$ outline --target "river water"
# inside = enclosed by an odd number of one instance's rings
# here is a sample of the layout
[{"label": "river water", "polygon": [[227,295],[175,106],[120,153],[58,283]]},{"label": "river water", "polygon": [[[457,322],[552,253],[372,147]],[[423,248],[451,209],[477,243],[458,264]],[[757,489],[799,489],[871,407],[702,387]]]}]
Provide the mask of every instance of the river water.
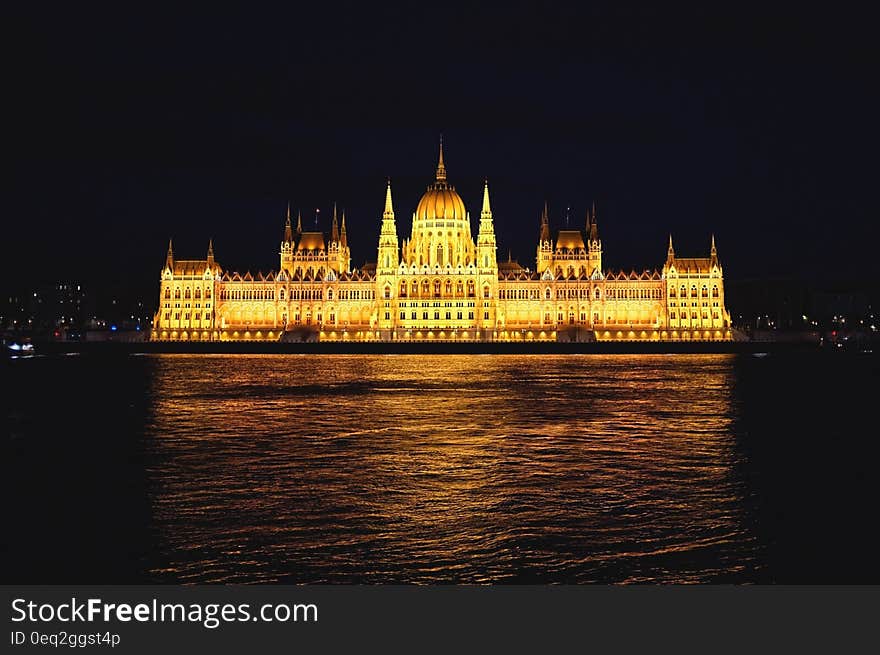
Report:
[{"label": "river water", "polygon": [[880,583],[872,530],[876,514],[876,399],[878,368],[874,355],[510,355],[492,356],[179,355],[38,357],[4,362],[7,482],[4,578],[9,582],[34,583],[528,583]]}]

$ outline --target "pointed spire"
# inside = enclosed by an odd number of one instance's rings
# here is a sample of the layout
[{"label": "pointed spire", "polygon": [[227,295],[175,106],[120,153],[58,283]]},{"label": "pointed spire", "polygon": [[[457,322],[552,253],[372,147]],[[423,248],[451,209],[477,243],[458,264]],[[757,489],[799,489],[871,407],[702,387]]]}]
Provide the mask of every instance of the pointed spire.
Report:
[{"label": "pointed spire", "polygon": [[346,222],[346,218],[345,211],[344,208],[342,214],[341,230],[340,237],[342,247],[347,247],[347,239]]},{"label": "pointed spire", "polygon": [[301,211],[299,209],[298,211],[298,215],[296,231],[298,235],[301,235],[303,230],[302,229]]},{"label": "pointed spire", "polygon": [[545,201],[541,217],[541,221],[540,242],[549,242],[551,238],[550,234],[549,219],[549,214],[547,202]]},{"label": "pointed spire", "polygon": [[669,241],[667,255],[667,261],[670,262],[675,258],[675,253],[673,245],[673,241],[671,232],[669,236]]},{"label": "pointed spire", "polygon": [[597,219],[596,204],[594,200],[592,204],[592,209],[589,220],[589,237],[590,241],[598,241],[598,224]]},{"label": "pointed spire", "polygon": [[445,182],[447,177],[446,172],[443,155],[443,145],[442,134],[440,135],[439,154],[439,158],[435,176],[437,182]]},{"label": "pointed spire", "polygon": [[293,240],[292,233],[290,215],[290,204],[288,201],[286,216],[285,226],[284,231],[283,242],[290,242]]},{"label": "pointed spire", "polygon": [[337,205],[334,201],[333,207],[333,211],[331,233],[331,241],[335,242],[339,242],[339,232],[337,214]]},{"label": "pointed spire", "polygon": [[717,250],[716,248],[714,234],[712,234],[711,239],[711,244],[710,255],[713,257],[717,257]]},{"label": "pointed spire", "polygon": [[209,265],[213,265],[214,263],[213,238],[210,238],[208,247],[207,256],[207,260]]},{"label": "pointed spire", "polygon": [[394,214],[392,202],[391,187],[391,182],[389,177],[387,181],[385,204],[385,207],[383,215],[383,219],[389,219],[394,220]]},{"label": "pointed spire", "polygon": [[170,238],[166,258],[166,264],[168,267],[173,269],[173,254],[172,241]]},{"label": "pointed spire", "polygon": [[481,214],[481,218],[491,218],[492,216],[491,208],[490,203],[488,186],[488,182],[487,178],[484,182],[484,187],[483,200]]}]

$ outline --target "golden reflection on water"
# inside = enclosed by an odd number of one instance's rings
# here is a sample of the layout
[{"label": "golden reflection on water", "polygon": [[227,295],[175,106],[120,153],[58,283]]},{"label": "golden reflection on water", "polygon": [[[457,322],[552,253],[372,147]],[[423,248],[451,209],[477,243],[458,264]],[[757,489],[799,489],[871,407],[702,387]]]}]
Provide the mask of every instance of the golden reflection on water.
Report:
[{"label": "golden reflection on water", "polygon": [[755,567],[755,540],[749,532],[735,446],[732,356],[693,356],[189,356],[156,356],[152,416],[147,433],[154,518],[161,542],[160,561],[152,570],[156,580],[188,582],[433,582],[522,583],[738,581]]}]

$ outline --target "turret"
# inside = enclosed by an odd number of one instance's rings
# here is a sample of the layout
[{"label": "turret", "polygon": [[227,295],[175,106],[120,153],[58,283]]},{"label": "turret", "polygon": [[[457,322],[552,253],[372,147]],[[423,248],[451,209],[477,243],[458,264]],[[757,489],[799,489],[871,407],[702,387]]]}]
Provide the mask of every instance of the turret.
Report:
[{"label": "turret", "polygon": [[290,217],[290,203],[288,203],[286,217],[284,234],[283,238],[283,242],[287,242],[289,243],[293,241],[291,224]]},{"label": "turret", "polygon": [[213,248],[213,240],[209,238],[209,243],[207,253],[207,263],[209,268],[213,269],[215,265],[214,253]]},{"label": "turret", "polygon": [[478,257],[478,268],[484,269],[497,268],[496,255],[496,241],[494,233],[493,218],[490,203],[488,185],[487,179],[484,183],[483,201],[482,205],[477,243]]},{"label": "turret", "polygon": [[280,247],[280,270],[291,273],[293,269],[293,254],[294,240],[291,225],[290,202],[287,206],[285,225],[282,241]]},{"label": "turret", "polygon": [[495,311],[496,306],[494,300],[497,296],[498,282],[497,247],[489,195],[487,179],[484,183],[483,198],[477,242],[477,261],[478,277],[476,293],[481,307],[477,314],[478,325],[484,329],[488,329],[495,325],[496,318]]},{"label": "turret", "polygon": [[549,213],[547,204],[545,201],[540,220],[540,233],[536,261],[538,273],[542,273],[552,267],[552,245],[549,221]]},{"label": "turret", "polygon": [[551,237],[549,223],[549,217],[548,206],[545,200],[545,202],[541,216],[541,221],[540,242],[542,243],[551,241]]},{"label": "turret", "polygon": [[592,208],[592,213],[588,212],[588,223],[587,232],[589,241],[598,241],[598,229],[596,211],[596,205],[593,201]]},{"label": "turret", "polygon": [[398,262],[398,239],[396,231],[395,216],[393,208],[390,178],[387,183],[386,191],[385,204],[380,232],[377,271],[392,271],[397,268]]},{"label": "turret", "polygon": [[601,277],[602,271],[602,244],[598,234],[598,224],[595,200],[592,205],[592,209],[588,216],[588,259],[589,263],[588,265],[590,276],[596,270]]},{"label": "turret", "polygon": [[334,201],[333,208],[332,222],[331,233],[331,249],[334,243],[338,244],[339,240],[339,229],[337,215],[337,206]]},{"label": "turret", "polygon": [[173,271],[174,265],[173,254],[172,241],[170,238],[166,258],[166,268]]}]

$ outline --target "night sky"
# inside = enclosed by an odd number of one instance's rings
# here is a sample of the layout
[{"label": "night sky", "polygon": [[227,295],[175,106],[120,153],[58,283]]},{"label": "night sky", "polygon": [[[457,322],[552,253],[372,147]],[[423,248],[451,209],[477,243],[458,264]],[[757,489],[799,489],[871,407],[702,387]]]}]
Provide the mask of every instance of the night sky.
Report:
[{"label": "night sky", "polygon": [[875,279],[877,140],[878,109],[873,27],[867,16],[800,9],[796,12],[704,9],[672,14],[664,8],[630,10],[530,3],[471,6],[426,3],[405,9],[385,3],[325,3],[322,10],[226,13],[216,5],[193,13],[155,13],[151,5],[126,3],[124,9],[77,4],[8,16],[11,52],[6,61],[7,151],[12,166],[3,241],[4,285],[70,280],[99,286],[102,275],[153,302],[169,236],[179,258],[203,258],[210,236],[220,265],[241,272],[275,269],[287,201],[313,227],[317,208],[326,231],[333,201],[345,207],[355,267],[375,258],[386,176],[392,179],[399,237],[409,237],[411,212],[433,175],[441,131],[449,176],[469,208],[476,234],[483,177],[489,179],[500,253],[533,267],[539,212],[546,199],[554,228],[582,225],[587,207],[596,200],[607,268],[660,268],[670,231],[680,255],[706,256],[713,231],[728,280],[773,277]]}]

